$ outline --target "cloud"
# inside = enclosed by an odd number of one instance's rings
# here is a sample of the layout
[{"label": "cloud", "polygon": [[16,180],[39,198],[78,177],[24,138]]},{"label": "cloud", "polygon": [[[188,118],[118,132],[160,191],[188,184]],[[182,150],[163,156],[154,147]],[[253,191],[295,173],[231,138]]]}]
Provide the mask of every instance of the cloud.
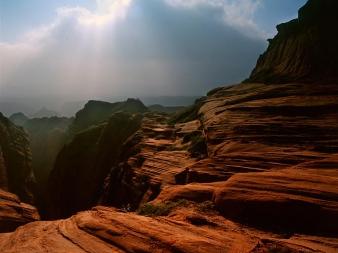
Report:
[{"label": "cloud", "polygon": [[66,7],[62,7],[57,10],[58,17],[67,17],[71,16],[76,17],[77,21],[81,24],[86,25],[98,25],[96,26],[104,25],[115,20],[119,18],[123,18],[126,14],[129,7],[133,0],[96,0],[97,4],[97,11],[94,13],[85,8],[79,7],[72,7],[74,8]]},{"label": "cloud", "polygon": [[165,0],[97,0],[97,10],[91,11],[82,7],[62,7],[57,10],[57,16],[51,24],[47,24],[25,34],[19,42],[12,44],[0,43],[1,69],[0,92],[8,96],[58,95],[75,99],[120,95],[134,96],[151,95],[202,95],[208,90],[223,83],[229,83],[241,81],[247,76],[255,63],[257,57],[266,45],[261,38],[248,35],[245,29],[252,31],[254,24],[252,17],[258,2],[241,0],[237,1],[199,0],[192,1]]},{"label": "cloud", "polygon": [[225,23],[234,27],[242,32],[246,35],[256,38],[258,37],[262,38],[266,38],[266,33],[258,27],[258,26],[254,21],[254,15],[259,7],[262,5],[262,0],[165,0],[168,4],[174,7],[195,8],[208,6],[222,11],[222,17]]}]

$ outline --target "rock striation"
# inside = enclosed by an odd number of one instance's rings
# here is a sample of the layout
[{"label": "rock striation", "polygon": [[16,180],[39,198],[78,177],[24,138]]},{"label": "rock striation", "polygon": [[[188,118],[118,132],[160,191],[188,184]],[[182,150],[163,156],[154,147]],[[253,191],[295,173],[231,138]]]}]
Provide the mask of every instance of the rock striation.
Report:
[{"label": "rock striation", "polygon": [[[338,86],[319,84],[313,86],[306,84],[268,84],[242,84],[223,88],[210,93],[199,110],[198,116],[201,121],[207,141],[209,157],[206,161],[202,160],[190,166],[190,173],[200,174],[205,180],[218,171],[222,171],[222,174],[228,173],[228,178],[222,186],[216,185],[211,198],[221,213],[225,216],[253,226],[257,226],[272,230],[317,232],[336,234],[337,225],[327,220],[337,220],[338,208],[337,154],[338,140]],[[313,169],[304,169],[311,163],[315,163]],[[216,181],[217,177],[213,176],[213,180],[207,181]]]},{"label": "rock striation", "polygon": [[95,207],[93,210],[79,213],[66,220],[35,222],[19,228],[14,233],[0,234],[0,251],[4,253],[17,252],[36,252],[36,253],[49,251],[57,253],[66,252],[79,253],[114,252],[125,253],[138,252],[151,253],[155,252],[214,253],[226,253],[245,252],[249,253],[268,252],[289,252],[300,253],[323,252],[334,253],[338,246],[337,240],[321,237],[296,235],[289,238],[283,238],[248,228],[243,228],[237,224],[211,214],[210,213],[204,224],[197,225],[191,224],[199,218],[201,214],[197,209],[189,208],[179,208],[169,217],[152,218],[119,211],[112,208],[102,207]]},{"label": "rock striation", "polygon": [[156,113],[147,113],[144,116],[139,129],[125,144],[120,161],[117,166],[113,166],[105,181],[104,193],[100,201],[101,204],[109,205],[134,210],[138,208],[140,204],[154,199],[159,193],[163,186],[176,184],[176,175],[184,171],[186,166],[197,160],[189,155],[191,154],[187,150],[189,143],[183,143],[183,137],[177,137],[175,133],[176,128],[167,124],[168,116]]},{"label": "rock striation", "polygon": [[18,197],[13,194],[0,189],[0,233],[14,231],[18,227],[27,223],[39,220],[39,216],[38,212],[36,208],[28,204],[22,203]]}]

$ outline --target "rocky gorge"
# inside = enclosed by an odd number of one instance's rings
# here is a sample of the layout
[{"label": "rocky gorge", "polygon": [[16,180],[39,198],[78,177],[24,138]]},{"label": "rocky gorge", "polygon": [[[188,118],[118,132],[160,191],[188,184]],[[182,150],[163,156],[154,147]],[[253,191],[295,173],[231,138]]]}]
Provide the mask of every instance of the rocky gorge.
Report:
[{"label": "rocky gorge", "polygon": [[[214,89],[191,106],[172,114],[149,110],[140,100],[132,99],[115,104],[97,101],[89,101],[69,124],[64,143],[57,155],[47,183],[46,221],[40,221],[36,209],[31,205],[22,203],[12,192],[28,203],[33,203],[29,189],[32,173],[28,138],[22,128],[16,126],[4,117],[0,116],[0,187],[0,229],[0,252],[206,252],[333,252],[338,252],[338,70],[337,31],[322,28],[330,24],[337,24],[337,3],[333,0],[310,0],[299,10],[299,18],[278,27],[278,33],[258,62],[250,77],[243,83]],[[22,176],[22,180],[12,184],[11,173]],[[1,225],[14,220],[19,222],[5,228]],[[20,157],[12,160],[10,153]]]}]

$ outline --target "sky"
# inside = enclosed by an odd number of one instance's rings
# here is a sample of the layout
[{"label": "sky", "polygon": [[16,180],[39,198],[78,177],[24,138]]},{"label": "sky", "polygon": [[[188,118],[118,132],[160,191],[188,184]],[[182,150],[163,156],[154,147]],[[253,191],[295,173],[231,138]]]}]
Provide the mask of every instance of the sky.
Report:
[{"label": "sky", "polygon": [[247,77],[254,66],[258,57],[267,47],[267,40],[276,34],[275,26],[279,23],[295,18],[300,7],[305,4],[306,0],[67,0],[0,0],[0,97],[62,97],[70,100],[75,100],[115,96],[192,96],[203,95],[211,89],[222,85],[238,83]]}]

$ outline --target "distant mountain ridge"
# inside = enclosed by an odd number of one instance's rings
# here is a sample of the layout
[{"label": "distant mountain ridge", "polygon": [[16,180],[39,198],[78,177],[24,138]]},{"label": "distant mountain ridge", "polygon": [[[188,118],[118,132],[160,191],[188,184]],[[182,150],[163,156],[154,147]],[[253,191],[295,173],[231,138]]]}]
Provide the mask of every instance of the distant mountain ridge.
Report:
[{"label": "distant mountain ridge", "polygon": [[29,119],[29,117],[27,117],[24,113],[20,112],[12,114],[9,118],[9,120],[15,124],[15,125],[19,126],[23,126]]},{"label": "distant mountain ridge", "polygon": [[125,101],[112,103],[108,102],[91,100],[86,103],[83,109],[82,109],[76,113],[74,121],[70,128],[71,133],[76,133],[96,124],[101,123],[109,119],[109,118],[113,113],[121,111],[125,112],[134,113],[143,113],[149,110],[139,99],[134,99],[130,98]]},{"label": "distant mountain ridge", "polygon": [[186,107],[182,106],[164,106],[159,104],[156,104],[148,106],[148,109],[153,112],[167,113],[169,114],[177,112],[184,109]]},{"label": "distant mountain ridge", "polygon": [[31,114],[31,118],[42,118],[47,117],[47,118],[51,117],[55,117],[60,115],[56,112],[51,110],[46,109],[48,108],[42,107],[41,109],[32,115]]}]

